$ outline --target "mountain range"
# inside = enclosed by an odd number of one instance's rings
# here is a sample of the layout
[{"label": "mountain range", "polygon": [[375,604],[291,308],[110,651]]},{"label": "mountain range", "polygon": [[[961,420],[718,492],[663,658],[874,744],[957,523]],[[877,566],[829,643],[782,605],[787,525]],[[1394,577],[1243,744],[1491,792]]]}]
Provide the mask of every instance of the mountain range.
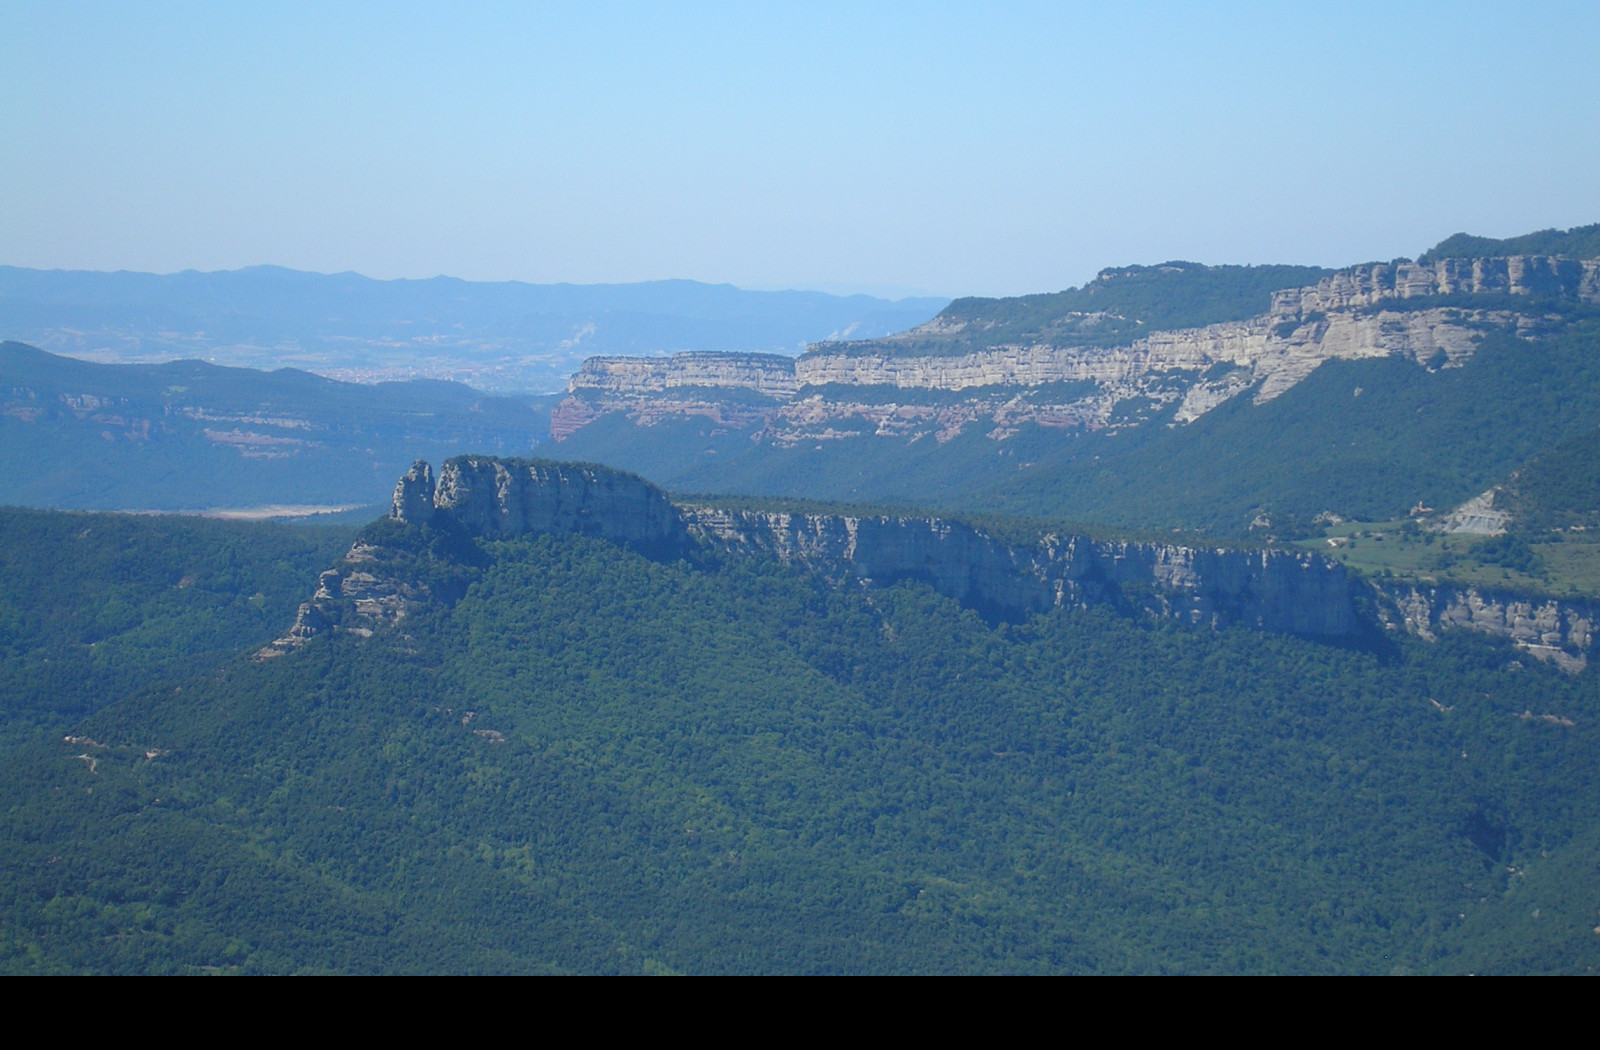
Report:
[{"label": "mountain range", "polygon": [[[0,348],[0,462],[10,496],[0,520],[0,970],[39,973],[1591,973],[1598,967],[1600,671],[1589,665],[1600,603],[1600,225],[1497,242],[1458,234],[1413,260],[1330,269],[1169,264],[1111,269],[1081,288],[1011,300],[966,299],[867,338],[816,339],[798,358],[769,347],[589,358],[558,397],[499,396],[437,380],[358,385],[300,371],[75,361],[15,342]],[[96,509],[198,509],[271,503],[364,505],[363,523],[287,525]]]},{"label": "mountain range", "polygon": [[376,280],[352,273],[328,275],[258,265],[235,271],[159,274],[0,268],[0,336],[102,363],[155,363],[183,357],[257,369],[298,368],[334,378],[371,382],[422,378],[460,381],[494,393],[535,394],[556,389],[582,358],[594,353],[659,354],[682,350],[768,350],[795,353],[817,339],[888,334],[929,318],[946,303],[942,299],[889,300],[798,291],[753,291],[681,280],[608,285],[536,285],[519,282],[473,282],[444,277],[421,280]]}]

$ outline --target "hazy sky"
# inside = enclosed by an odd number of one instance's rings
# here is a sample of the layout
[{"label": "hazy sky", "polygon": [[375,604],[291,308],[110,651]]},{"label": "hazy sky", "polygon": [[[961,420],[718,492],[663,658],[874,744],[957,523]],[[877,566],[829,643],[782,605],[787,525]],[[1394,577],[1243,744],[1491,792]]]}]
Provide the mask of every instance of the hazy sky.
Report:
[{"label": "hazy sky", "polygon": [[1016,4],[562,5],[26,4],[0,0],[0,264],[167,272],[269,263],[328,272],[589,283],[684,277],[751,287],[1011,295],[1079,284],[1104,265],[1163,261],[1344,263],[1415,254],[1456,230],[1499,236],[1600,221],[1600,4]]}]

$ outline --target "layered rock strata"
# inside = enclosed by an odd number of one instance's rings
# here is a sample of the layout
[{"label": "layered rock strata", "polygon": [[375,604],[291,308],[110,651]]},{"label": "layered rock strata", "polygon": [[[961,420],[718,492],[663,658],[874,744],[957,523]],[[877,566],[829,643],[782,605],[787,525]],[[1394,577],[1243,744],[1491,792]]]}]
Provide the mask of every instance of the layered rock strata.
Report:
[{"label": "layered rock strata", "polygon": [[1433,641],[1442,630],[1467,629],[1509,639],[1530,654],[1574,671],[1585,668],[1596,626],[1600,624],[1600,605],[1593,601],[1521,595],[1479,588],[1442,585],[1389,584],[1377,586],[1392,622],[1403,626],[1408,632]]},{"label": "layered rock strata", "polygon": [[1306,288],[1281,291],[1273,295],[1271,314],[1275,316],[1292,316],[1369,306],[1390,299],[1405,299],[1452,294],[1502,294],[1600,301],[1600,259],[1580,260],[1546,256],[1513,256],[1497,258],[1447,259],[1424,265],[1407,261],[1393,264],[1375,263],[1349,268]]},{"label": "layered rock strata", "polygon": [[790,396],[799,389],[794,359],[776,354],[715,352],[682,352],[671,356],[654,358],[598,357],[588,359],[569,382],[569,390],[586,389],[623,393],[663,392],[673,388],[702,386],[731,389],[746,389],[772,396]]},{"label": "layered rock strata", "polygon": [[[593,358],[571,377],[568,396],[552,414],[552,435],[559,442],[606,413],[625,412],[642,427],[672,416],[699,416],[780,445],[867,433],[836,424],[872,417],[876,436],[952,438],[974,423],[991,425],[987,435],[1002,441],[1023,424],[1094,429],[1137,425],[1177,403],[1171,419],[1185,424],[1247,390],[1257,404],[1278,397],[1328,360],[1404,356],[1428,368],[1459,366],[1471,356],[1485,328],[1502,328],[1530,337],[1542,327],[1541,318],[1509,309],[1443,305],[1419,308],[1405,301],[1457,294],[1538,297],[1600,302],[1600,261],[1517,255],[1505,258],[1357,266],[1308,287],[1275,292],[1269,312],[1254,319],[1150,334],[1123,346],[1097,347],[1046,342],[998,344],[968,353],[928,354],[911,348],[957,333],[964,326],[941,317],[899,336],[856,344],[821,344],[796,360],[775,355],[696,353],[663,358]],[[947,405],[933,406],[884,398],[884,391],[940,391],[955,395]],[[1123,406],[1137,398],[1146,409],[1130,414]],[[874,396],[851,397],[851,387]]]}]

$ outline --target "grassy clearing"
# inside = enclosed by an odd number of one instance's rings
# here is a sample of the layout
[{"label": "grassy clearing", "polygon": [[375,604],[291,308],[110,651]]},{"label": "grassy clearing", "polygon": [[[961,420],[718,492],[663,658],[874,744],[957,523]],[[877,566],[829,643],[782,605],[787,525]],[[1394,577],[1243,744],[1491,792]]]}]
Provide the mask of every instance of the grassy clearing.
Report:
[{"label": "grassy clearing", "polygon": [[1321,552],[1364,575],[1391,577],[1410,582],[1430,584],[1448,583],[1565,596],[1600,596],[1600,534],[1583,531],[1553,532],[1527,538],[1532,564],[1514,565],[1491,546],[1489,536],[1427,533],[1406,519],[1378,522],[1346,522],[1326,527],[1320,536],[1299,541],[1298,547]]}]

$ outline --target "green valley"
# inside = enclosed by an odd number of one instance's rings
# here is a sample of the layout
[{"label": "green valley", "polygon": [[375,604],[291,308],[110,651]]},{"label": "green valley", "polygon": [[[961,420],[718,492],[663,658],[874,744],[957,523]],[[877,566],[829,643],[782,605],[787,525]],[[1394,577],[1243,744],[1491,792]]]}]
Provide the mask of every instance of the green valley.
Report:
[{"label": "green valley", "polygon": [[1368,651],[1237,629],[1210,631],[1086,608],[991,625],[919,583],[863,592],[761,559],[653,559],[602,539],[547,534],[439,545],[424,525],[368,530],[381,565],[458,567],[471,582],[453,604],[423,603],[388,631],[335,633],[265,661],[242,652],[176,684],[135,685],[55,738],[14,747],[3,773],[6,854],[0,952],[6,969],[54,972],[1463,972],[1584,972],[1600,963],[1593,867],[1595,680],[1524,662],[1504,643],[1462,635],[1432,645],[1398,638]]}]

